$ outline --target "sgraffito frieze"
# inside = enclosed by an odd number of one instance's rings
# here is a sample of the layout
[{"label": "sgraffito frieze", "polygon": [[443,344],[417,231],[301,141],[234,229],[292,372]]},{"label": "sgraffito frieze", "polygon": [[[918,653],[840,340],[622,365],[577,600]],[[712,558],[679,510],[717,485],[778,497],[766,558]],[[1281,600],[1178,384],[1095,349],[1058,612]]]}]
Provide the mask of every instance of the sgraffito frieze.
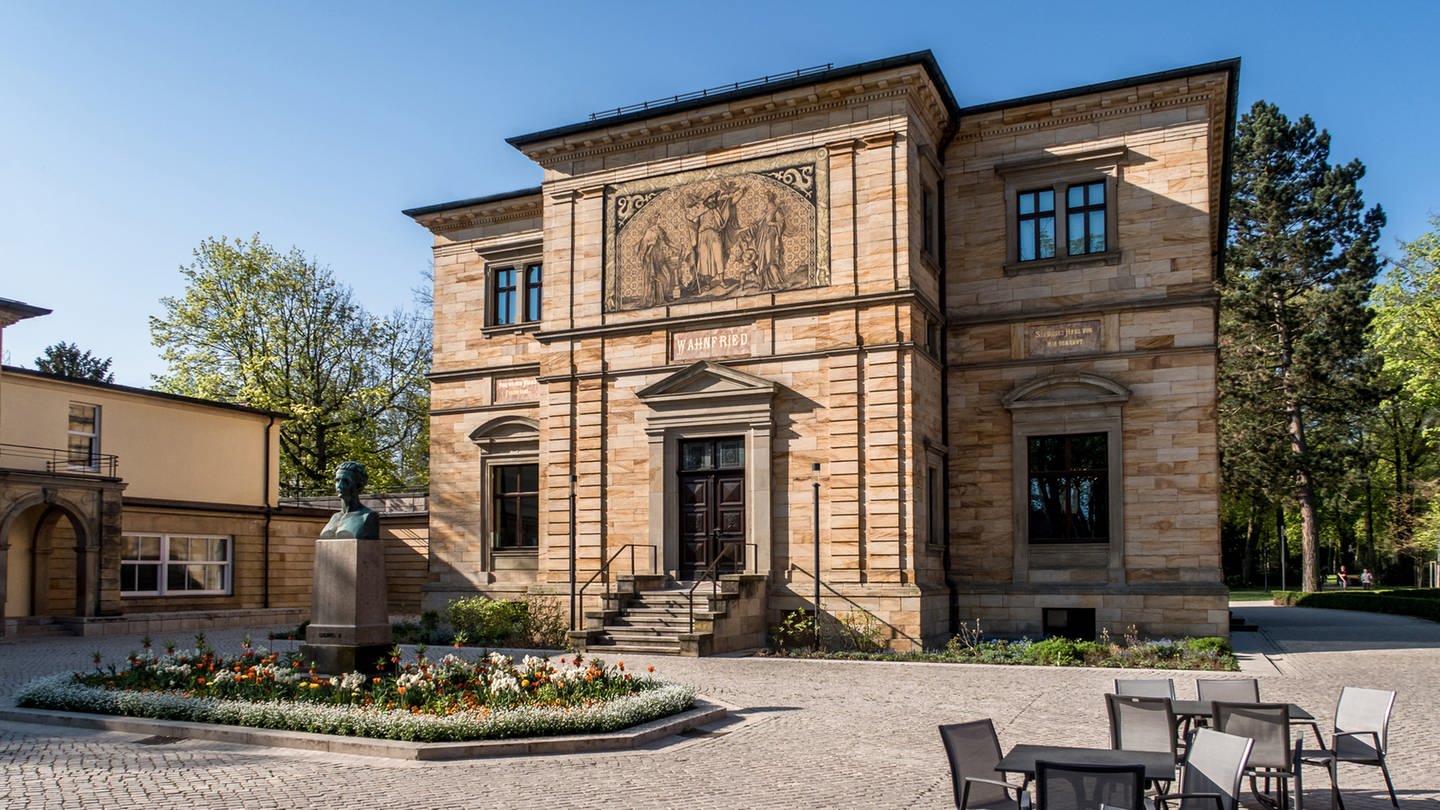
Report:
[{"label": "sgraffito frieze", "polygon": [[815,150],[643,179],[609,186],[605,188],[606,280],[605,310],[615,312],[828,285],[829,281],[828,162],[825,149]]}]

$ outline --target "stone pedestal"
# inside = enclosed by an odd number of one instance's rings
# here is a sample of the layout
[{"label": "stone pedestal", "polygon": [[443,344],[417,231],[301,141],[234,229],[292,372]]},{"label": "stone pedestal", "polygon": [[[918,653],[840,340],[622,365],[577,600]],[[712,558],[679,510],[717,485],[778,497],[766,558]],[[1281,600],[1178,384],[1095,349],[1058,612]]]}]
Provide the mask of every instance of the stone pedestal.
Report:
[{"label": "stone pedestal", "polygon": [[383,543],[377,539],[336,538],[316,540],[311,622],[306,631],[306,643],[301,647],[300,654],[320,672],[335,675],[357,670],[368,672],[375,670],[377,660],[388,653],[393,644],[387,605],[388,590],[385,576]]}]

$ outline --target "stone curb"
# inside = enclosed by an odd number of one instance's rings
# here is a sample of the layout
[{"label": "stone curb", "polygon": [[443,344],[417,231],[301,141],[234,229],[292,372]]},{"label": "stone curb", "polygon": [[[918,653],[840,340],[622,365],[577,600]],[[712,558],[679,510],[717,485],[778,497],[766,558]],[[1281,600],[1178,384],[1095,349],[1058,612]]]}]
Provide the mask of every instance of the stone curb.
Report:
[{"label": "stone curb", "polygon": [[13,708],[0,710],[0,720],[5,721],[211,741],[413,761],[436,761],[500,757],[587,753],[633,749],[725,718],[731,707],[697,698],[691,710],[612,733],[462,742],[428,743],[343,736],[190,722]]}]

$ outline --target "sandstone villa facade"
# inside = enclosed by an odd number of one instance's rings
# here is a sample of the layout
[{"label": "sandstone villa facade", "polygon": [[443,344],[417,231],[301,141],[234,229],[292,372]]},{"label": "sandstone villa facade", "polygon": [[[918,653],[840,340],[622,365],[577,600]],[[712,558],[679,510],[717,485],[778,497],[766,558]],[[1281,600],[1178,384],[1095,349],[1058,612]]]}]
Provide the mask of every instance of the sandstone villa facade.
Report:
[{"label": "sandstone villa facade", "polygon": [[1216,63],[1003,102],[961,106],[928,51],[844,68],[815,69],[622,110],[508,141],[544,170],[540,187],[405,211],[434,234],[435,318],[431,437],[430,576],[422,601],[431,609],[463,595],[577,594],[592,643],[624,640],[625,614],[645,590],[718,577],[727,599],[703,601],[701,650],[754,646],[787,611],[812,607],[817,561],[823,613],[873,613],[899,648],[943,643],[961,622],[979,621],[988,634],[1086,633],[1135,625],[1145,634],[1227,635],[1228,621],[1220,561],[1216,387],[1217,268],[1223,243],[1225,176],[1239,62]]}]

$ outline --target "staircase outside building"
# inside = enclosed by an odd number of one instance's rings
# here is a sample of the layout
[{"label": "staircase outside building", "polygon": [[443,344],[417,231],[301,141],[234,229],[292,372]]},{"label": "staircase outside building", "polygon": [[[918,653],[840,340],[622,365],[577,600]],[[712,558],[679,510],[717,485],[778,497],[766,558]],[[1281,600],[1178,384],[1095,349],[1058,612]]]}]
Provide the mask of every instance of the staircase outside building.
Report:
[{"label": "staircase outside building", "polygon": [[603,593],[601,610],[585,612],[585,629],[570,632],[570,641],[577,650],[590,653],[634,653],[702,656],[765,647],[767,639],[766,612],[766,576],[757,574],[723,574],[716,581],[688,582],[671,580],[663,575],[619,576],[612,588]]}]

